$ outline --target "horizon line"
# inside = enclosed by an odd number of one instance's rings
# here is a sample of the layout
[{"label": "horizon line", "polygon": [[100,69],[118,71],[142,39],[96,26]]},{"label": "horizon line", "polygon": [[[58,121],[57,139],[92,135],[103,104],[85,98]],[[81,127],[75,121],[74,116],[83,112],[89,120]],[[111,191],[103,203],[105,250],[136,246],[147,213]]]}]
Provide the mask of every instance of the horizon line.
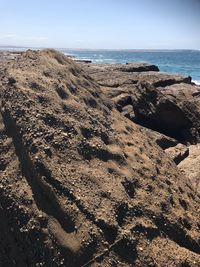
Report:
[{"label": "horizon line", "polygon": [[65,50],[84,51],[131,51],[137,52],[135,51],[200,51],[200,49],[186,48],[74,48],[66,47],[62,47],[40,46],[28,46],[10,45],[0,45],[0,48],[11,48],[18,49],[16,48],[33,49],[56,49]]}]

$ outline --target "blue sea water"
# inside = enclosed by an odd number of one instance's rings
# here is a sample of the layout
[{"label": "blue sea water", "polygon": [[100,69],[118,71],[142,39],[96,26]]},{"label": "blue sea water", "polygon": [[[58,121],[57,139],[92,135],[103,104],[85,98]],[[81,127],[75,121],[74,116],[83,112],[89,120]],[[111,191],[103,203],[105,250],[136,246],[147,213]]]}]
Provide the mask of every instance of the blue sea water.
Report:
[{"label": "blue sea water", "polygon": [[[123,50],[119,51],[101,50],[81,50],[61,49],[57,49],[66,54],[70,55],[79,59],[86,59],[91,60],[95,63],[116,63],[139,62],[143,62],[157,65],[162,72],[174,73],[186,76],[191,76],[193,81],[200,85],[200,50],[138,50]],[[0,47],[0,50],[21,51],[26,50],[29,48],[19,47]]]},{"label": "blue sea water", "polygon": [[165,50],[149,51],[136,50],[128,51],[130,50],[122,51],[117,51],[95,50],[91,51],[91,50],[86,51],[82,50],[67,50],[63,49],[62,51],[67,54],[75,57],[81,59],[87,59],[91,60],[96,63],[115,63],[138,62],[143,62],[157,65],[162,72],[174,73],[192,77],[193,81],[200,83],[200,51],[196,50],[169,50],[163,51]]}]

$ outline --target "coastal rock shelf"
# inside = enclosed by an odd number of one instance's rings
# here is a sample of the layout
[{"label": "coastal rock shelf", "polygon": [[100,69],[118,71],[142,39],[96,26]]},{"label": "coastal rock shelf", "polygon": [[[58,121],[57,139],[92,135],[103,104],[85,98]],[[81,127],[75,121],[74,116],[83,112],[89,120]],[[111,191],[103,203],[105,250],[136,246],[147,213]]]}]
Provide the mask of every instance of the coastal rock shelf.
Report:
[{"label": "coastal rock shelf", "polygon": [[[82,64],[82,66],[101,86],[103,91],[107,98],[111,99],[114,103],[117,109],[126,117],[132,121],[144,127],[145,133],[149,135],[163,149],[176,146],[180,142],[186,145],[183,155],[188,156],[189,144],[198,144],[200,140],[200,96],[200,87],[191,82],[191,77],[185,77],[173,74],[161,73],[158,68],[155,73],[156,66],[139,63],[131,63],[129,64]],[[185,171],[198,192],[200,191],[198,168],[193,157],[190,161],[190,167],[194,162],[193,175],[188,175],[189,171],[184,163]],[[176,163],[183,159],[182,156],[178,159],[174,158]],[[173,148],[175,152],[178,149]],[[196,152],[199,156],[200,153]]]},{"label": "coastal rock shelf", "polygon": [[[30,50],[3,64],[0,73],[0,249],[0,266],[67,266],[71,267],[92,266],[175,266],[200,266],[200,211],[199,207],[200,197],[196,189],[185,174],[183,165],[190,166],[193,156],[187,164],[188,154],[177,156],[177,150],[184,148],[179,145],[180,139],[187,143],[198,142],[199,124],[189,120],[189,110],[169,98],[171,91],[176,91],[174,86],[184,85],[194,89],[193,96],[198,102],[198,88],[191,84],[189,77],[182,77],[159,73],[157,67],[143,64],[119,66],[94,66],[76,62],[60,53],[53,50],[34,51]],[[172,134],[176,128],[172,118],[167,121],[164,114],[159,118],[167,104],[179,118],[178,124],[187,128],[187,135]],[[176,146],[173,159],[168,155],[166,150]],[[177,92],[172,98],[177,100],[185,98]],[[196,108],[194,120],[198,119],[197,101]],[[165,131],[171,121],[173,126],[169,131]],[[162,129],[150,125],[155,121]],[[167,92],[162,92],[164,85]]]},{"label": "coastal rock shelf", "polygon": [[184,77],[177,75],[162,73],[155,71],[156,66],[143,64],[134,63],[119,66],[119,64],[107,65],[101,64],[83,64],[84,69],[89,73],[98,84],[102,86],[104,92],[107,97],[113,100],[118,110],[134,122],[146,127],[157,131],[174,138],[184,143],[188,142],[194,144],[200,141],[199,140],[200,124],[199,126],[200,116],[199,108],[200,100],[199,96],[200,92],[200,87],[194,85],[191,81],[191,77]]},{"label": "coastal rock shelf", "polygon": [[156,87],[160,86],[163,87],[178,83],[186,83],[191,84],[191,77],[184,77],[179,75],[163,73],[159,72],[158,66],[141,63],[119,64],[83,64],[82,62],[82,66],[100,85],[108,87],[119,87],[132,84],[139,82],[148,82]]}]

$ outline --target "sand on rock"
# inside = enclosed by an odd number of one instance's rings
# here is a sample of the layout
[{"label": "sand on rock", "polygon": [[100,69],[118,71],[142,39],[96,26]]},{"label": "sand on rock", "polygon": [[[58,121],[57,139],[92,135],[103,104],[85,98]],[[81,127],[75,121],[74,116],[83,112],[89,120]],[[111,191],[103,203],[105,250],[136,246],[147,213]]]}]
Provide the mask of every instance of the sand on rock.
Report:
[{"label": "sand on rock", "polygon": [[176,165],[144,130],[115,109],[114,105],[105,95],[102,89],[79,65],[63,55],[53,50],[28,51],[18,57],[1,70],[0,79],[0,137],[0,265],[5,266],[152,266],[200,266],[200,223],[199,196],[186,176],[182,175]]}]

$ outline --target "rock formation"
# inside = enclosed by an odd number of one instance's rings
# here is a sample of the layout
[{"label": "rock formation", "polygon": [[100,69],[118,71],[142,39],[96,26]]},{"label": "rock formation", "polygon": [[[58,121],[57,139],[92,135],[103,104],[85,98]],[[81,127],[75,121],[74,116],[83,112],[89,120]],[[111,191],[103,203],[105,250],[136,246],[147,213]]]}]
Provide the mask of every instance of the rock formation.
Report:
[{"label": "rock formation", "polygon": [[[165,127],[166,120],[161,117],[162,133],[153,132],[147,122],[141,123],[141,118],[149,119],[148,123],[155,121],[166,102],[183,122],[187,121],[188,133],[192,135],[191,129],[198,124],[190,124],[185,110],[166,97],[164,93],[155,88],[155,82],[158,86],[183,83],[189,83],[191,79],[166,75],[167,82],[161,83],[163,78],[156,71],[156,67],[141,67],[137,73],[131,64],[122,71],[119,66],[110,72],[102,68],[79,65],[72,60],[53,50],[27,51],[1,69],[0,78],[0,207],[0,265],[5,266],[124,266],[200,266],[200,223],[200,198],[188,177],[180,171],[175,163],[164,150],[177,145],[182,137],[173,139],[174,125],[169,134]],[[142,83],[148,75],[152,85]],[[194,138],[182,139],[188,142]],[[153,130],[160,130],[153,126]]]},{"label": "rock formation", "polygon": [[[200,141],[199,137],[200,127],[199,123],[200,119],[199,101],[200,87],[191,82],[191,77],[184,77],[177,75],[162,73],[153,65],[140,64],[136,63],[123,65],[115,64],[111,65],[103,64],[99,65],[91,64],[83,64],[84,69],[101,85],[105,95],[114,102],[115,106],[123,115],[139,125],[144,126],[142,130],[162,148],[171,155],[171,158],[178,164],[187,157],[190,150],[188,146],[191,144],[196,144]],[[180,169],[190,178],[196,189],[199,193],[199,187],[197,181],[199,180],[198,169],[193,157],[189,157],[192,168],[195,175],[188,175],[191,169],[191,167],[188,170],[185,163],[185,170]],[[196,151],[195,155],[199,154]],[[178,144],[180,142],[183,144]]]},{"label": "rock formation", "polygon": [[186,157],[180,162],[179,167],[184,174],[188,177],[189,177],[197,191],[198,192],[200,192],[200,171],[199,167],[200,161],[200,146],[198,143],[197,145],[193,145],[189,146],[189,153],[188,157]]}]

